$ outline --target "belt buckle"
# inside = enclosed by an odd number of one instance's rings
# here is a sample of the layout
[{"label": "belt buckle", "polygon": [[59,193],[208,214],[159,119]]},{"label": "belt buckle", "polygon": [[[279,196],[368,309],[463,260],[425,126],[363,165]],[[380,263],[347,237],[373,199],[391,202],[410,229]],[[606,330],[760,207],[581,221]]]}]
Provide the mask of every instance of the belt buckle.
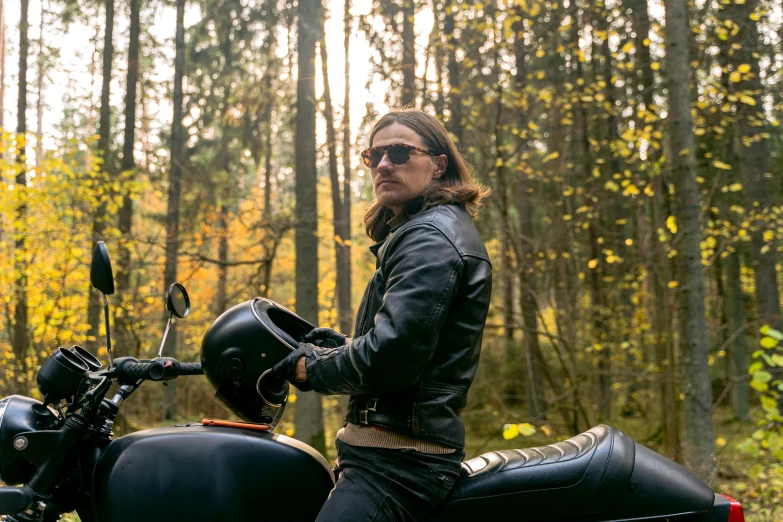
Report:
[{"label": "belt buckle", "polygon": [[359,420],[360,424],[368,425],[368,410],[359,410]]},{"label": "belt buckle", "polygon": [[377,407],[378,399],[376,398],[370,398],[369,400],[368,398],[366,410],[375,412]]}]

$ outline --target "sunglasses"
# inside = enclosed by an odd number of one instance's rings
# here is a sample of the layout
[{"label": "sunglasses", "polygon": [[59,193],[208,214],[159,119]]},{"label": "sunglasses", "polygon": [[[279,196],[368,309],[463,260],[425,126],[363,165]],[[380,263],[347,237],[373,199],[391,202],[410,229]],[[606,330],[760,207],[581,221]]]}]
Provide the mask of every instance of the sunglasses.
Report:
[{"label": "sunglasses", "polygon": [[391,145],[376,147],[370,147],[361,152],[361,156],[366,166],[370,168],[376,168],[386,154],[390,160],[395,165],[400,165],[406,163],[410,158],[413,151],[418,151],[433,156],[437,155],[425,149],[405,144],[395,144]]}]

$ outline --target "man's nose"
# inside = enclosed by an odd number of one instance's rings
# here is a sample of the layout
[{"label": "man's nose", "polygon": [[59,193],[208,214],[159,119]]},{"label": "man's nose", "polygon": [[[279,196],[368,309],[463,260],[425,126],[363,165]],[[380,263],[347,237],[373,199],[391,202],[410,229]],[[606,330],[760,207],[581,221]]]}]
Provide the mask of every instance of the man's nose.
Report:
[{"label": "man's nose", "polygon": [[394,164],[390,160],[387,153],[385,151],[383,156],[377,167],[377,170],[382,173],[389,172],[394,169]]}]

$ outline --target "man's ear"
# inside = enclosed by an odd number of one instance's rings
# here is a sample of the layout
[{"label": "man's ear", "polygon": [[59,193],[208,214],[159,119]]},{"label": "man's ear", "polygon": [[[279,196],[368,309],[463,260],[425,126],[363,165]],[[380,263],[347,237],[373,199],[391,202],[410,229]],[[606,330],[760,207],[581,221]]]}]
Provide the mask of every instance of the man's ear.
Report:
[{"label": "man's ear", "polygon": [[433,174],[433,178],[440,178],[445,172],[447,168],[448,164],[448,157],[444,154],[439,155],[431,157],[436,168]]}]

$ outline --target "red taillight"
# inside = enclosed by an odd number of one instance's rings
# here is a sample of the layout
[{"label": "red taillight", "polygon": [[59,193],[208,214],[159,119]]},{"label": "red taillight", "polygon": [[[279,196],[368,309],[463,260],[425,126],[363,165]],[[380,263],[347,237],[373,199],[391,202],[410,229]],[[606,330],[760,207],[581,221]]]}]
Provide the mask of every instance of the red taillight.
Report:
[{"label": "red taillight", "polygon": [[729,500],[730,504],[729,518],[727,522],[745,522],[743,511],[740,502],[724,494],[722,496]]}]

